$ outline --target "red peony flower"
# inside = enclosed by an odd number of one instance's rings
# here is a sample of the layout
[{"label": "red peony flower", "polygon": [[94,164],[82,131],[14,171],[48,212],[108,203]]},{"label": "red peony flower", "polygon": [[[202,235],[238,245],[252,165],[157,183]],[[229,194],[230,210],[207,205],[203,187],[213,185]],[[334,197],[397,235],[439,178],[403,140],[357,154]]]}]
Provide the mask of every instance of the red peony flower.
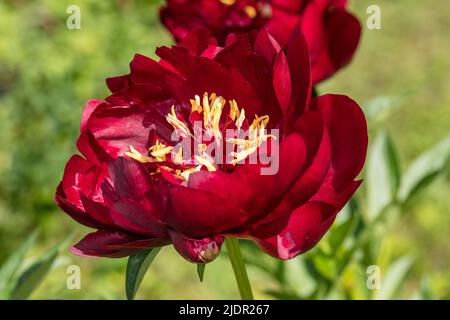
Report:
[{"label": "red peony flower", "polygon": [[167,0],[166,5],[160,12],[161,20],[173,35],[176,41],[180,41],[191,30],[198,27],[207,27],[218,40],[220,45],[225,45],[228,35],[244,33],[262,28],[266,28],[279,44],[284,46],[287,42],[295,28],[300,28],[304,34],[309,45],[312,67],[312,79],[313,85],[325,79],[350,62],[357,48],[361,33],[361,26],[357,18],[346,10],[348,0]]},{"label": "red peony flower", "polygon": [[[130,65],[131,74],[108,79],[107,83],[112,93],[105,101],[89,101],[83,112],[80,136],[76,144],[83,156],[75,155],[69,160],[56,194],[56,203],[76,221],[96,230],[73,247],[72,253],[89,256],[123,257],[144,249],[172,244],[181,255],[191,262],[204,263],[212,261],[219,253],[224,237],[252,238],[267,254],[283,259],[289,259],[312,248],[331,226],[337,214],[360,185],[355,179],[364,164],[367,145],[367,130],[364,116],[358,105],[348,97],[337,95],[311,96],[310,66],[307,45],[301,32],[295,32],[283,48],[266,32],[262,30],[254,40],[244,36],[220,48],[205,30],[196,30],[173,48],[161,47],[155,52],[162,59],[158,62],[141,55],[136,55]],[[263,164],[264,156],[272,160]]]}]

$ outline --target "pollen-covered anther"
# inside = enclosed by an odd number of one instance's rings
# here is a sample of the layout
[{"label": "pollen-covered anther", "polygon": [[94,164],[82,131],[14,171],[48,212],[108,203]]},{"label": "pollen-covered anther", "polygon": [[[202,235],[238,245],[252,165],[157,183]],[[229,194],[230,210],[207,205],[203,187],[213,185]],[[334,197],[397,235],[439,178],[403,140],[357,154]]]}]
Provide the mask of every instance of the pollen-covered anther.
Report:
[{"label": "pollen-covered anther", "polygon": [[139,162],[143,163],[162,162],[166,161],[166,156],[172,152],[173,147],[162,144],[157,139],[156,142],[149,150],[149,155],[143,155],[132,146],[129,146],[130,151],[125,153],[126,156]]},{"label": "pollen-covered anther", "polygon": [[[248,139],[231,138],[227,140],[229,142],[233,144],[237,145],[237,152],[231,152],[231,156],[235,158],[230,162],[235,165],[244,160],[250,155],[256,151],[267,139],[272,138],[276,138],[275,136],[266,134],[266,128],[269,121],[269,116],[264,116],[260,117],[255,114],[255,118],[249,128],[248,133]],[[236,120],[236,126],[240,129],[242,123],[245,118],[245,115],[241,120],[241,117]],[[244,110],[242,110],[242,114],[244,114]]]},{"label": "pollen-covered anther", "polygon": [[156,139],[156,143],[149,149],[151,156],[160,162],[166,161],[166,156],[172,152],[173,148],[172,146],[166,146],[165,144],[161,144],[158,139],[157,141]]},{"label": "pollen-covered anther", "polygon": [[167,122],[172,125],[175,130],[182,136],[184,137],[191,136],[191,133],[189,129],[185,123],[179,119],[178,118],[175,110],[175,106],[172,106],[171,111],[166,117]]},{"label": "pollen-covered anther", "polygon": [[257,15],[257,11],[255,7],[250,5],[248,5],[244,7],[244,9],[245,13],[249,16],[248,17],[252,19],[256,17]]},{"label": "pollen-covered anther", "polygon": [[235,4],[236,0],[220,0],[221,3],[225,5],[230,6]]},{"label": "pollen-covered anther", "polygon": [[125,153],[126,156],[137,161],[141,163],[147,163],[154,162],[154,160],[150,157],[142,154],[138,151],[132,146],[129,146],[130,151]]}]

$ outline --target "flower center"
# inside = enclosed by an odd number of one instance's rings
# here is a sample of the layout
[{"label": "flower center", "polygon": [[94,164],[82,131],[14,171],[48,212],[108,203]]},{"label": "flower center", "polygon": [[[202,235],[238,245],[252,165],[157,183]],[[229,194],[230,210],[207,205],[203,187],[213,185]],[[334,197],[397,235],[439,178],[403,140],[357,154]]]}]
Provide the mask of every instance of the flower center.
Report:
[{"label": "flower center", "polygon": [[[177,114],[175,106],[172,106],[171,111],[166,117],[166,121],[173,127],[176,142],[187,140],[194,143],[184,143],[183,147],[171,146],[161,143],[158,138],[149,149],[147,155],[142,154],[130,145],[130,151],[124,154],[128,157],[145,164],[156,164],[155,173],[160,172],[160,168],[172,172],[180,179],[187,181],[191,173],[203,170],[214,171],[218,170],[224,165],[233,167],[242,162],[255,152],[267,139],[276,137],[265,133],[270,116],[255,116],[251,124],[247,121],[244,108],[240,108],[235,100],[226,101],[222,96],[218,96],[214,93],[210,94],[204,93],[202,97],[197,95],[190,100],[191,110],[188,123],[181,115]],[[226,151],[224,157],[216,157],[225,146]],[[186,146],[194,146],[193,150],[186,150]]]}]

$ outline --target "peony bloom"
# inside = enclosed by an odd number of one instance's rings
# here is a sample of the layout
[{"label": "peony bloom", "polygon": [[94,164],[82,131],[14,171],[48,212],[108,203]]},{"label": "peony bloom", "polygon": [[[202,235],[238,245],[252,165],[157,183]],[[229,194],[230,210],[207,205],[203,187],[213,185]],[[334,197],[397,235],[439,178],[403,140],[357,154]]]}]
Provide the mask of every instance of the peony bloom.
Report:
[{"label": "peony bloom", "polygon": [[245,33],[265,27],[283,47],[287,42],[295,28],[299,27],[304,34],[309,45],[312,67],[312,79],[313,85],[325,79],[350,62],[357,48],[361,33],[361,26],[357,18],[346,10],[348,0],[188,0],[167,0],[166,5],[160,12],[161,20],[178,42],[191,30],[197,27],[207,27],[223,46],[227,38],[231,34]]},{"label": "peony bloom", "polygon": [[[130,65],[131,74],[108,79],[107,83],[112,94],[103,101],[89,101],[83,112],[77,147],[83,156],[73,155],[67,163],[62,181],[57,189],[56,201],[60,208],[80,223],[98,230],[88,235],[72,248],[72,253],[89,256],[123,257],[144,249],[172,244],[183,257],[192,262],[205,263],[212,261],[219,253],[225,236],[252,239],[268,254],[283,259],[289,259],[312,248],[331,226],[337,214],[360,185],[355,179],[364,164],[367,145],[367,130],[364,116],[358,105],[348,97],[337,95],[311,96],[310,66],[307,45],[301,32],[295,32],[283,48],[266,32],[262,30],[253,40],[246,36],[239,37],[224,47],[218,47],[207,31],[199,29],[189,35],[179,44],[171,48],[161,47],[155,51],[162,60],[158,62],[141,55],[136,55]],[[278,155],[269,159],[278,164],[273,172],[263,173],[269,164],[250,160],[253,155]],[[180,140],[196,147],[191,155],[178,147]],[[208,150],[212,145],[217,154],[221,149],[227,161],[220,161]],[[206,141],[196,141],[203,135],[210,138]],[[248,132],[244,137],[237,134],[242,131]]]}]

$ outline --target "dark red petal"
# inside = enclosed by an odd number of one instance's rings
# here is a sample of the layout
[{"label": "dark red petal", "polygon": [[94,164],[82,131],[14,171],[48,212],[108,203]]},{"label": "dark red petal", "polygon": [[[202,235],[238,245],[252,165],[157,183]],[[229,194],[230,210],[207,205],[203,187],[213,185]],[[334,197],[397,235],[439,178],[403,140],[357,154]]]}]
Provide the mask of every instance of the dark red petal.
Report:
[{"label": "dark red petal", "polygon": [[260,247],[269,254],[275,257],[286,260],[305,252],[314,247],[330,227],[335,219],[338,210],[332,206],[321,202],[309,202],[301,207],[293,211],[290,215],[272,222],[259,228],[251,233],[251,236],[255,238]]},{"label": "dark red petal", "polygon": [[331,166],[329,175],[333,175],[332,182],[334,188],[338,190],[347,185],[354,180],[363,167],[365,161],[368,141],[366,120],[362,111],[356,102],[345,96],[339,95],[326,95],[317,98],[313,104],[313,108],[319,111],[322,115],[325,124],[328,130],[331,141]]},{"label": "dark red petal", "polygon": [[81,208],[76,207],[76,206],[67,200],[62,187],[62,184],[59,184],[55,197],[56,204],[73,219],[79,223],[88,227],[95,228],[100,228],[103,226],[91,217]]},{"label": "dark red petal", "polygon": [[317,192],[311,197],[311,201],[322,201],[330,204],[341,209],[356,191],[362,183],[362,180],[358,181],[351,181],[345,188],[336,189],[333,185],[332,177],[328,176]]},{"label": "dark red petal", "polygon": [[266,26],[269,32],[277,41],[283,47],[289,40],[289,38],[294,29],[298,26],[301,20],[301,15],[295,12],[289,12],[283,9],[276,7],[272,6],[272,18],[268,22]]},{"label": "dark red petal", "polygon": [[134,234],[141,234],[147,236],[160,238],[167,237],[166,227],[159,221],[154,216],[161,216],[162,206],[156,202],[152,202],[145,197],[138,202],[133,200],[125,199],[121,200],[113,205],[109,213],[114,221],[116,225]]},{"label": "dark red petal", "polygon": [[103,103],[105,102],[101,100],[89,100],[86,104],[85,108],[83,109],[82,116],[80,124],[80,130],[83,134],[87,129],[87,123],[89,118],[96,108]]},{"label": "dark red petal", "polygon": [[97,109],[95,113],[91,116],[88,122],[88,128],[95,139],[96,143],[104,149],[111,157],[115,158],[119,156],[123,156],[124,153],[129,151],[129,147],[132,146],[140,152],[145,153],[147,150],[147,145],[150,129],[144,125],[144,121],[146,114],[140,107],[120,108],[109,108],[105,107]]},{"label": "dark red petal", "polygon": [[246,80],[238,69],[224,66],[214,60],[202,57],[195,57],[190,55],[186,49],[179,47],[174,47],[170,48],[164,47],[160,47],[155,52],[165,61],[166,61],[182,75],[185,80],[184,85],[180,85],[177,89],[179,95],[180,101],[188,101],[196,95],[201,95],[205,92],[212,93],[222,96],[228,100],[233,99],[237,101],[239,105],[243,106],[249,118],[251,118],[261,110],[261,102],[259,96],[255,91],[251,84]]},{"label": "dark red petal", "polygon": [[125,75],[121,76],[108,78],[106,80],[107,85],[111,92],[114,93],[122,90],[132,85],[132,83],[129,75]]},{"label": "dark red petal", "polygon": [[320,113],[315,112],[305,112],[296,124],[296,131],[302,134],[306,145],[306,159],[303,168],[296,181],[291,186],[277,206],[266,218],[258,222],[258,224],[263,224],[285,215],[309,200],[314,193],[318,190],[325,179],[330,168],[331,154],[331,145],[328,132],[325,127]]},{"label": "dark red petal", "polygon": [[77,140],[76,144],[77,148],[86,159],[93,165],[101,165],[102,162],[109,161],[112,159],[97,142],[93,136],[91,132],[88,131],[81,134]]},{"label": "dark red petal", "polygon": [[273,69],[273,84],[276,95],[279,103],[284,114],[286,114],[290,105],[291,101],[291,91],[292,93],[291,76],[290,71],[287,59],[283,51],[280,51],[276,57]]},{"label": "dark red petal", "polygon": [[90,216],[96,221],[98,221],[101,225],[111,227],[115,226],[109,214],[109,208],[102,203],[97,202],[89,198],[81,193],[80,196],[85,212]]},{"label": "dark red petal", "polygon": [[268,64],[269,65],[273,65],[278,53],[281,51],[281,47],[278,43],[265,29],[259,32],[255,41],[254,48],[255,52],[259,55],[264,56]]},{"label": "dark red petal", "polygon": [[204,51],[208,48],[211,35],[210,31],[206,28],[196,28],[185,37],[183,39],[179,44],[180,46],[188,49],[190,54],[197,56],[201,56]]},{"label": "dark red petal", "polygon": [[287,44],[286,53],[292,79],[292,113],[295,119],[296,119],[301,112],[308,106],[312,91],[312,87],[310,71],[311,69],[308,45],[305,38],[300,30],[296,29],[292,34]]},{"label": "dark red petal", "polygon": [[107,102],[115,106],[129,106],[138,105],[142,107],[151,107],[153,104],[170,99],[170,97],[161,87],[151,84],[136,84],[122,90],[116,92],[112,95],[106,98]]},{"label": "dark red petal", "polygon": [[193,189],[179,185],[170,185],[168,206],[166,209],[166,224],[177,231],[192,237],[203,237],[211,234],[215,234],[240,224],[247,218],[245,212],[240,212],[230,200],[222,197],[211,192]]},{"label": "dark red petal", "polygon": [[[260,103],[262,104],[260,114],[268,115],[270,119],[269,125],[274,125],[278,124],[282,116],[281,110],[278,106],[278,101],[274,91],[273,80],[273,60],[269,63],[264,56],[253,53],[250,42],[246,37],[233,43],[225,48],[215,57],[215,61],[229,68],[237,69],[240,73],[251,85],[258,94]],[[248,107],[236,98],[240,106],[245,109],[247,118],[253,117],[248,112]]]},{"label": "dark red petal", "polygon": [[221,246],[224,240],[224,237],[219,235],[204,238],[200,239],[193,239],[181,234],[170,230],[170,236],[172,240],[174,246],[178,253],[184,257],[187,260],[194,263],[207,263],[212,261],[218,256],[220,252]]},{"label": "dark red petal", "polygon": [[130,76],[133,82],[138,84],[141,83],[143,84],[148,83],[158,85],[162,88],[176,94],[176,90],[182,85],[182,78],[171,70],[167,69],[157,62],[149,58],[139,54],[136,54],[130,65],[131,72]]},{"label": "dark red petal", "polygon": [[312,72],[312,79],[313,83],[318,83],[333,74],[340,68],[349,62],[355,51],[358,44],[361,32],[361,27],[358,20],[344,9],[336,7],[331,9],[329,3],[323,2],[318,5],[308,5],[305,10],[301,22],[301,28],[308,42],[311,56]]},{"label": "dark red petal", "polygon": [[141,250],[153,247],[158,247],[168,243],[166,240],[160,239],[147,239],[116,231],[109,231],[99,230],[86,236],[70,250],[74,254],[81,256],[95,256],[102,257],[119,258],[131,255]]},{"label": "dark red petal", "polygon": [[330,58],[335,68],[338,69],[350,62],[358,46],[361,34],[361,25],[358,19],[348,12],[342,9],[335,9],[330,12],[326,25],[326,28],[328,35]]},{"label": "dark red petal", "polygon": [[133,160],[123,158],[119,158],[109,163],[109,174],[115,191],[119,198],[125,198],[137,200],[143,196],[152,189],[152,187],[147,169],[139,163]]},{"label": "dark red petal", "polygon": [[82,208],[81,200],[79,195],[81,191],[90,192],[92,187],[92,183],[96,183],[89,178],[91,177],[86,178],[87,175],[92,166],[87,160],[78,155],[73,155],[69,160],[66,165],[61,185],[67,200],[78,208]]},{"label": "dark red petal", "polygon": [[314,2],[314,0],[313,1],[309,0],[272,0],[271,2],[272,6],[281,8],[284,10],[294,12],[299,12],[305,4],[305,2]]}]

